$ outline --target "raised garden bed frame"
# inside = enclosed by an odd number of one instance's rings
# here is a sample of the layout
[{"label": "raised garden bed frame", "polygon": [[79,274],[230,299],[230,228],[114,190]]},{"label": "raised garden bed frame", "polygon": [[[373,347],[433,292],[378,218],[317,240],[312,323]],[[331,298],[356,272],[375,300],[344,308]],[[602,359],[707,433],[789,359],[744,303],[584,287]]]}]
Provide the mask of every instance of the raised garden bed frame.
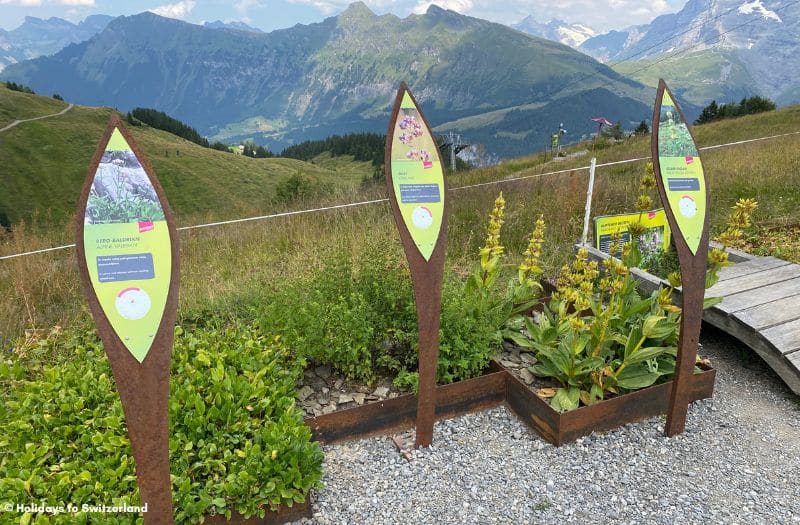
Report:
[{"label": "raised garden bed frame", "polygon": [[[560,446],[596,431],[608,431],[637,421],[667,413],[672,381],[605,400],[592,406],[585,406],[566,413],[558,413],[506,368],[493,359],[485,373],[479,377],[436,387],[436,420],[446,419],[505,405],[529,428],[551,444]],[[400,431],[413,427],[416,417],[417,397],[407,393],[399,397],[345,409],[330,414],[305,418],[305,423],[311,428],[314,439],[324,444],[330,444]],[[274,525],[312,516],[312,505],[308,501],[290,508],[284,507],[261,518],[245,519],[235,514],[230,522],[222,516],[206,519],[209,524],[254,525]],[[716,371],[710,367],[703,367],[703,372],[694,375],[691,380],[689,399],[695,401],[712,397]]]},{"label": "raised garden bed frame", "polygon": [[[437,387],[436,419],[446,419],[503,405],[513,411],[527,426],[553,445],[559,446],[596,431],[610,430],[634,422],[666,413],[672,382],[656,385],[606,400],[592,406],[584,407],[565,413],[558,413],[508,370],[494,360],[485,374],[476,378]],[[384,434],[410,428],[416,418],[416,396],[408,394],[396,398],[342,410],[323,416],[306,418],[305,423],[311,427],[314,439],[326,444]],[[715,369],[705,366],[702,373],[693,375],[689,396],[692,402],[713,396]]]}]

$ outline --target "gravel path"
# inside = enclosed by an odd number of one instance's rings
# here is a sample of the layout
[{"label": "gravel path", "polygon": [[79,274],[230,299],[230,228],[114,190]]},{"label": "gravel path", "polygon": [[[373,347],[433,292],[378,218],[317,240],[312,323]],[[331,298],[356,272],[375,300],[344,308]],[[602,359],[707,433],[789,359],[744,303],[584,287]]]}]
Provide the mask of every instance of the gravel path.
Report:
[{"label": "gravel path", "polygon": [[800,524],[800,398],[791,393],[774,373],[741,344],[709,326],[704,326],[702,354],[711,358],[718,371],[714,398],[691,405],[685,434],[669,439],[663,436],[663,418],[654,418],[610,432],[595,434],[557,449],[528,431],[505,407],[437,423],[432,448],[415,452],[411,462],[404,460],[386,436],[325,447],[325,489],[315,498],[313,518],[297,524],[485,524],[500,523],[539,524],[561,523],[668,524]]},{"label": "gravel path", "polygon": [[69,111],[74,107],[74,103],[69,103],[68,106],[59,112],[52,114],[36,117],[25,119],[21,119],[15,120],[11,123],[4,127],[0,129],[0,133],[6,131],[22,123],[44,119],[59,116],[64,114]]}]

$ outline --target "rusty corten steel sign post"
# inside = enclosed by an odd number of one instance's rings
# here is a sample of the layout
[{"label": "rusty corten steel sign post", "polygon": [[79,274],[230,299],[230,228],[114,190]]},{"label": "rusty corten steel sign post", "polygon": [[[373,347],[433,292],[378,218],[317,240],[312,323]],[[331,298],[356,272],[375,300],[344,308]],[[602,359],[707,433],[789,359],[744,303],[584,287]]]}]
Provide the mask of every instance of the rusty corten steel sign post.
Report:
[{"label": "rusty corten steel sign post", "polygon": [[660,196],[664,204],[680,263],[682,286],[682,312],[677,360],[665,429],[667,437],[684,432],[690,396],[689,387],[694,370],[701,327],[705,288],[705,280],[708,255],[708,198],[701,158],[684,115],[664,81],[660,79],[654,108],[651,145],[655,176]]},{"label": "rusty corten steel sign post", "polygon": [[98,146],[87,174],[79,204],[77,222],[77,246],[80,275],[91,312],[108,356],[123,408],[131,442],[142,505],[148,505],[143,521],[147,524],[173,524],[168,441],[168,406],[170,365],[178,298],[179,255],[177,231],[166,197],[152,169],[117,115],[113,115]]},{"label": "rusty corten steel sign post", "polygon": [[410,268],[415,295],[419,337],[419,386],[415,446],[428,447],[432,441],[436,402],[436,386],[442,289],[446,240],[448,203],[441,159],[429,126],[406,84],[401,82],[390,119],[385,150],[385,169],[389,200]]}]

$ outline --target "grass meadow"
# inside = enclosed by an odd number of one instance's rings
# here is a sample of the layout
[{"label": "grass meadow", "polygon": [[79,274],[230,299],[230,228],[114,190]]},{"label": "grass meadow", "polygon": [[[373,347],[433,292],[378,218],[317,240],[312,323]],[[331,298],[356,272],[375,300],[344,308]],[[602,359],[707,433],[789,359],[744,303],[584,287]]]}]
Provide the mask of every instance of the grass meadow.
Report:
[{"label": "grass meadow", "polygon": [[[277,291],[292,282],[320,271],[320,262],[331,248],[344,246],[357,255],[369,241],[377,240],[399,261],[403,260],[397,233],[386,202],[358,207],[181,232],[180,317],[197,318],[212,312],[234,312],[240,303],[257,304],[264,291]],[[552,276],[571,257],[573,244],[581,235],[588,176],[589,155],[553,162],[540,154],[505,162],[498,166],[457,174],[449,177],[451,206],[447,252],[448,271],[463,276],[474,267],[485,233],[486,220],[496,196],[501,190],[508,201],[502,239],[507,255],[504,260],[509,277],[514,273],[536,218],[543,213],[547,226],[544,260],[546,276]],[[800,224],[800,134],[776,139],[711,150],[702,153],[711,199],[712,234],[721,232],[730,208],[739,197],[755,198],[760,203],[753,220],[762,229],[785,228]],[[0,342],[9,349],[21,338],[58,327],[87,324],[90,320],[80,286],[74,248],[60,251],[0,261]],[[174,205],[178,225],[183,226],[263,212],[264,207],[231,205],[226,199],[226,180],[240,167],[233,155],[228,162],[209,166],[206,158],[203,178],[164,186],[170,201],[183,191],[191,191],[194,199],[206,201],[189,212]],[[800,107],[790,108],[694,128],[697,141],[704,146],[796,131]],[[644,161],[598,168],[594,194],[593,215],[632,211],[638,194],[638,181],[644,170]],[[71,221],[48,216],[46,209],[0,235],[0,256],[74,242]],[[363,190],[351,183],[323,198],[294,202],[279,209],[302,209],[319,205],[381,198],[385,193],[381,184]],[[360,180],[364,166],[341,159],[320,159],[320,166],[279,158],[274,166],[339,173],[350,181]],[[649,156],[649,137],[641,137],[595,150],[599,163]],[[188,164],[170,164],[166,157],[152,164],[161,180],[172,178]],[[155,155],[166,146],[158,132],[139,143],[146,154]],[[568,170],[563,174],[537,176],[554,170]],[[62,133],[70,133],[68,124],[59,124]],[[484,183],[492,183],[474,188],[461,187]],[[108,115],[97,115],[98,123]]]}]

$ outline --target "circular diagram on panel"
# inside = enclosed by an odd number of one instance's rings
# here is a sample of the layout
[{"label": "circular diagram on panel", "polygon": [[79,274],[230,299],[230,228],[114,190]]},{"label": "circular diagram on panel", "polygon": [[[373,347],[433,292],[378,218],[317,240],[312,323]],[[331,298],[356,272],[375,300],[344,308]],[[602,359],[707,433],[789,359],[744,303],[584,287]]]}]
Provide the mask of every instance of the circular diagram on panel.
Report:
[{"label": "circular diagram on panel", "polygon": [[139,288],[125,288],[117,296],[115,303],[116,308],[119,314],[124,318],[128,320],[137,320],[142,318],[148,313],[151,308],[151,300],[148,294],[143,290]]},{"label": "circular diagram on panel", "polygon": [[433,219],[431,211],[427,207],[419,206],[413,210],[412,215],[412,221],[415,226],[421,229],[426,229],[430,227],[433,223]]},{"label": "circular diagram on panel", "polygon": [[687,195],[684,196],[679,199],[679,210],[681,214],[685,217],[690,218],[694,217],[697,213],[697,205],[693,198]]}]

